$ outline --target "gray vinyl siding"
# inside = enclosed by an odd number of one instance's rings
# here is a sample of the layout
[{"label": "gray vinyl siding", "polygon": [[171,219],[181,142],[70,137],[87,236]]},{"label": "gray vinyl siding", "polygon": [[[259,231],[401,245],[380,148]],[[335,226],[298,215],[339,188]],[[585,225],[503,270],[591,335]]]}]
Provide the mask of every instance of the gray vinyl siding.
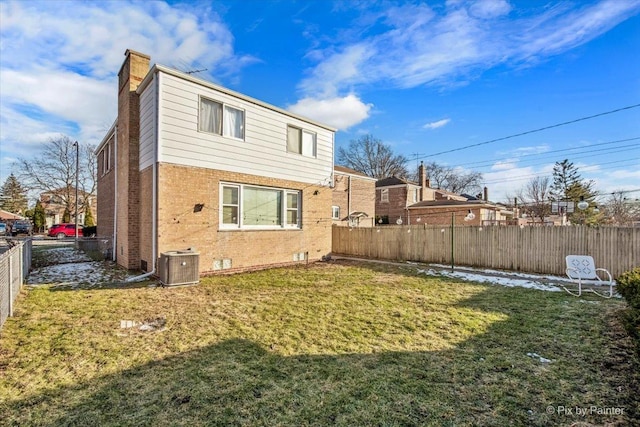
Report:
[{"label": "gray vinyl siding", "polygon": [[[332,173],[334,136],[332,131],[292,115],[288,115],[247,99],[241,98],[158,70],[155,79],[160,78],[158,87],[153,80],[145,88],[141,95],[141,168],[153,160],[153,153],[145,146],[153,139],[156,129],[152,106],[156,103],[155,91],[159,89],[159,144],[158,161],[182,165],[207,168],[298,181],[311,184],[324,182],[328,184]],[[199,97],[211,99],[245,111],[245,141],[198,131]],[[316,158],[287,152],[287,124],[316,133]]]},{"label": "gray vinyl siding", "polygon": [[156,120],[156,112],[157,96],[155,88],[157,76],[154,76],[154,80],[149,86],[148,90],[144,91],[140,96],[140,143],[139,148],[140,152],[139,159],[139,169],[142,170],[152,165],[155,159],[154,147],[156,142],[157,125]]}]

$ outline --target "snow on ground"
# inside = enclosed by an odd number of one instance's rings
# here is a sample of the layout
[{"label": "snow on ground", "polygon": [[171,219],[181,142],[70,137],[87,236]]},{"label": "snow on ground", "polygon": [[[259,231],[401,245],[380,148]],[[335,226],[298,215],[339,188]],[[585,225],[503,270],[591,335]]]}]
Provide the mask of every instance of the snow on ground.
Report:
[{"label": "snow on ground", "polygon": [[110,261],[93,261],[83,252],[78,250],[71,246],[49,248],[42,250],[47,253],[43,255],[49,265],[33,269],[26,280],[28,286],[51,285],[57,288],[67,288],[72,289],[105,287],[119,285],[125,285],[125,280],[130,276],[127,270],[121,268]]},{"label": "snow on ground", "polygon": [[547,280],[555,280],[559,282],[564,281],[560,278],[551,276],[538,276],[519,273],[508,273],[489,270],[481,270],[465,269],[465,271],[456,270],[452,271],[444,269],[447,266],[433,265],[442,269],[419,269],[417,273],[423,273],[429,275],[450,277],[468,281],[493,284],[509,287],[519,287],[554,292],[560,292],[564,290],[552,282],[546,283]]}]

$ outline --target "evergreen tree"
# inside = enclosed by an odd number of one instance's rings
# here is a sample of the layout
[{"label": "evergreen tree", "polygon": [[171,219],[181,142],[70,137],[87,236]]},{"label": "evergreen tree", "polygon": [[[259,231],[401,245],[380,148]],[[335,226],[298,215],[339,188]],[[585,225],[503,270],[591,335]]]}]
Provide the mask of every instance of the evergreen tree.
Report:
[{"label": "evergreen tree", "polygon": [[566,159],[561,162],[556,162],[553,169],[553,182],[551,186],[550,195],[553,200],[557,201],[570,200],[569,189],[576,184],[580,182],[580,177],[577,169],[572,162]]},{"label": "evergreen tree", "polygon": [[94,218],[93,217],[92,212],[88,204],[85,204],[83,208],[85,213],[84,220],[84,226],[88,227],[95,226]]},{"label": "evergreen tree", "polygon": [[22,214],[24,215],[28,206],[27,192],[15,176],[12,173],[6,180],[0,191],[1,195],[0,200],[0,208],[11,213]]},{"label": "evergreen tree", "polygon": [[[597,225],[602,217],[597,211],[595,203],[595,198],[598,194],[593,190],[594,182],[590,180],[586,180],[582,179],[576,166],[571,162],[566,159],[561,162],[556,162],[553,171],[553,181],[550,193],[552,200],[574,202],[575,209],[573,213],[569,216],[569,220],[574,224]],[[579,210],[577,204],[582,201],[588,202],[588,207],[584,210]]]},{"label": "evergreen tree", "polygon": [[39,231],[43,231],[44,227],[46,223],[46,214],[44,209],[39,199],[33,211],[32,223],[33,222],[35,230]]}]

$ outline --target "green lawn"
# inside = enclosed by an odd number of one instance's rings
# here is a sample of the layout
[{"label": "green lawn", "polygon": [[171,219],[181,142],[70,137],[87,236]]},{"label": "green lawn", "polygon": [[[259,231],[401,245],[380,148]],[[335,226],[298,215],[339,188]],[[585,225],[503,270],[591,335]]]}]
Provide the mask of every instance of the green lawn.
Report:
[{"label": "green lawn", "polygon": [[[415,267],[331,262],[302,267],[206,278],[197,286],[180,288],[113,287],[73,290],[46,285],[27,289],[18,301],[16,316],[5,324],[0,340],[0,425],[156,426],[245,425],[404,425],[458,426],[463,425],[574,425],[580,423],[627,425],[638,421],[638,370],[631,362],[632,346],[620,326],[617,313],[625,304],[620,300],[606,300],[593,296],[575,298],[566,294],[474,284],[418,275]],[[165,329],[150,331],[120,327],[121,320],[148,321],[161,318]],[[552,360],[545,364],[529,352]],[[587,416],[576,413],[586,407]]]}]

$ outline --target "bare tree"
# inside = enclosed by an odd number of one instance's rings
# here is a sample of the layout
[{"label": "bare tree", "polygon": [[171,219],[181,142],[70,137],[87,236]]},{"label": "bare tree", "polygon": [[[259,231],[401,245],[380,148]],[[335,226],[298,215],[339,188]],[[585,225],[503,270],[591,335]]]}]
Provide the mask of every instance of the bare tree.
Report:
[{"label": "bare tree", "polygon": [[356,140],[351,140],[347,148],[339,148],[337,157],[338,163],[363,173],[373,178],[380,179],[394,175],[396,176],[403,177],[407,175],[407,170],[405,165],[407,160],[404,156],[394,154],[389,146],[371,135],[365,135]]},{"label": "bare tree", "polygon": [[[57,196],[68,212],[73,212],[75,208],[76,162],[76,151],[75,142],[65,135],[55,138],[51,138],[43,145],[42,150],[38,155],[31,159],[20,158],[17,163],[20,181],[24,183],[25,188],[31,192],[44,193],[50,193]],[[80,144],[78,150],[78,190],[89,196],[96,194],[96,159],[93,153],[93,146]]]},{"label": "bare tree", "polygon": [[481,183],[483,177],[481,173],[474,171],[466,171],[460,168],[455,168],[447,166],[441,165],[435,162],[425,164],[427,176],[430,182],[430,187],[437,188],[459,194],[464,193],[476,194],[480,192],[482,188]]},{"label": "bare tree", "polygon": [[551,187],[550,184],[550,179],[547,175],[543,177],[535,177],[528,181],[523,188],[518,191],[517,197],[521,205],[521,209],[534,218],[544,222],[544,218],[551,213],[551,207],[549,201]]},{"label": "bare tree", "polygon": [[606,222],[612,225],[625,226],[631,226],[636,221],[640,221],[640,201],[636,199],[634,200],[628,197],[626,191],[617,191],[610,195],[602,207]]}]

